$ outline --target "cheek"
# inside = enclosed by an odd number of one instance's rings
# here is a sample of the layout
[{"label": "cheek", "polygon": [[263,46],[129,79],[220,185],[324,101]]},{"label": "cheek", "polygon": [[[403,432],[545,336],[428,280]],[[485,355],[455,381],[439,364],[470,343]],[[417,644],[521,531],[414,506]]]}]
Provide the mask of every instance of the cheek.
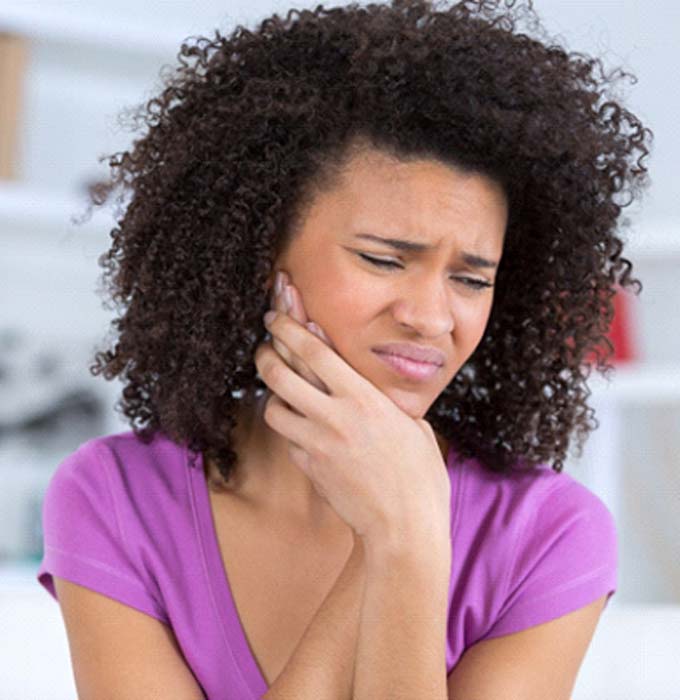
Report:
[{"label": "cheek", "polygon": [[332,341],[336,351],[344,360],[358,371],[364,372],[363,360],[367,331],[379,308],[379,301],[371,290],[359,285],[349,285],[345,280],[343,284],[328,292],[319,305],[319,314],[320,324]]},{"label": "cheek", "polygon": [[318,319],[323,328],[341,335],[348,335],[356,329],[365,327],[368,320],[371,316],[372,310],[378,308],[377,289],[366,282],[366,275],[360,275],[344,274],[339,270],[334,271],[328,270],[326,275],[318,281],[318,294],[315,300],[315,307],[318,312]]},{"label": "cheek", "polygon": [[485,333],[489,318],[491,309],[490,304],[481,309],[470,308],[466,314],[460,316],[457,324],[459,341],[464,346],[467,353],[470,354],[474,351],[481,341]]},{"label": "cheek", "polygon": [[354,290],[347,292],[334,294],[325,300],[322,306],[320,316],[324,328],[342,355],[346,349],[351,352],[352,347],[357,345],[359,339],[368,325],[370,317],[370,308],[365,296]]}]

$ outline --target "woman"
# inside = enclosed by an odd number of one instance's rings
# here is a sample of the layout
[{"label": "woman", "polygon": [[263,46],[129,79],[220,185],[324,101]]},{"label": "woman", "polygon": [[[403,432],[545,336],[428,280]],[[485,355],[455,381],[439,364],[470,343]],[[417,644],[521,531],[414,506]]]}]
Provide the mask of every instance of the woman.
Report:
[{"label": "woman", "polygon": [[[539,33],[532,9],[468,1],[439,11],[423,0],[394,0],[391,5],[349,6],[266,19],[258,28],[181,47],[181,67],[146,109],[146,132],[130,151],[111,159],[112,181],[93,193],[100,205],[118,185],[132,195],[102,262],[109,270],[112,297],[123,306],[115,348],[98,353],[92,373],[126,380],[121,407],[133,430],[89,440],[59,465],[46,494],[43,514],[45,553],[37,579],[61,603],[80,697],[234,698],[532,698],[567,700],[600,614],[616,587],[616,527],[604,503],[561,469],[574,431],[581,446],[594,426],[586,400],[591,356],[605,372],[615,287],[636,285],[615,230],[622,210],[645,185],[649,131],[606,92],[613,78],[595,74],[601,63],[519,32],[524,19]],[[270,302],[277,314],[262,322]]]}]

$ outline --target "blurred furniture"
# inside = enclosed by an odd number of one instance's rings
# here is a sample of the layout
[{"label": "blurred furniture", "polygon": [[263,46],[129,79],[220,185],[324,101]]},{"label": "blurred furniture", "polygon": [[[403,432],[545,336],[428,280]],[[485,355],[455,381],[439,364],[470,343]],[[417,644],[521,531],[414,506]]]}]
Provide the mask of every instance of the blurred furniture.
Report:
[{"label": "blurred furniture", "polygon": [[28,48],[28,41],[23,37],[0,31],[0,179],[11,179],[16,177],[16,163],[18,152],[18,141],[19,125],[22,109],[23,86],[25,78]]}]

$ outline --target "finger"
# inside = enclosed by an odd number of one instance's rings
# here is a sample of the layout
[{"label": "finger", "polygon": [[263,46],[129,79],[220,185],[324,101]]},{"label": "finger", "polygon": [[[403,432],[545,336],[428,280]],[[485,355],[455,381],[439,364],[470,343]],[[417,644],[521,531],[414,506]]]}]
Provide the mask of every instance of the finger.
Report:
[{"label": "finger", "polygon": [[302,325],[306,326],[310,331],[314,333],[322,340],[331,347],[334,346],[328,337],[318,325],[309,319],[303,304],[302,298],[295,285],[290,285],[292,300],[293,304],[290,315],[298,321]]},{"label": "finger", "polygon": [[306,325],[307,328],[328,345],[332,348],[334,348],[333,344],[324,331],[314,322],[308,322]]},{"label": "finger", "polygon": [[[294,360],[291,354],[284,344],[272,336],[272,344],[274,348],[289,365],[294,368]],[[270,302],[270,307],[282,313],[285,313],[285,309],[283,303],[283,299],[281,294],[277,294],[273,290]]]},{"label": "finger", "polygon": [[263,413],[263,418],[271,428],[288,440],[292,446],[292,456],[298,457],[296,462],[303,470],[307,467],[310,456],[316,452],[316,447],[324,431],[317,425],[304,416],[292,411],[284,401],[276,394],[272,394],[266,402]]},{"label": "finger", "polygon": [[[277,339],[272,336],[272,346],[292,369],[319,388],[320,388],[320,381],[314,377],[313,373],[300,361],[296,361],[291,352]],[[282,313],[287,313],[285,306],[283,293],[277,294],[275,289],[271,295],[270,304],[271,307]],[[293,411],[295,408],[290,407]]]},{"label": "finger", "polygon": [[[317,388],[328,394],[327,387],[307,366],[302,360],[293,356],[290,352],[278,339],[274,339],[273,346],[290,366],[307,381]],[[306,325],[308,319],[302,301],[301,297],[293,285],[289,285],[291,306],[289,310],[286,312],[284,302],[284,294],[274,295],[276,299],[275,305],[277,310],[281,311],[288,314],[302,325]],[[284,283],[288,280],[286,276]]]},{"label": "finger", "polygon": [[[297,289],[293,285],[289,284],[291,307],[289,315],[326,343],[330,345],[325,335],[321,330],[318,325],[308,320],[308,317],[302,301],[302,298]],[[300,360],[301,375],[316,387],[329,394],[328,387],[312,372],[304,362]]]},{"label": "finger", "polygon": [[290,316],[297,320],[301,325],[305,325],[309,321],[300,295],[295,286],[289,283],[287,286],[290,294],[290,298],[291,306],[289,312]]},{"label": "finger", "polygon": [[328,389],[320,379],[300,360],[296,360],[284,344],[277,340],[272,336],[271,342],[272,346],[278,353],[287,365],[310,384],[328,394]]},{"label": "finger", "polygon": [[[262,380],[273,394],[303,416],[308,417],[320,424],[325,424],[333,414],[334,407],[330,403],[333,398],[304,379],[291,368],[287,364],[273,348],[270,343],[265,342],[259,345],[255,353],[255,364]],[[306,330],[298,326],[302,332],[315,342],[323,346],[322,342]],[[289,323],[295,323],[291,318]]]},{"label": "finger", "polygon": [[[345,396],[360,396],[376,392],[376,387],[345,362],[341,356],[322,341],[287,315],[277,313],[268,326],[270,333],[284,344],[296,359],[303,361],[328,388],[330,395]],[[316,399],[315,393],[305,392],[295,404],[305,406],[305,412],[313,408],[305,403]],[[287,396],[283,396],[284,400],[290,401]]]},{"label": "finger", "polygon": [[[288,315],[305,327],[308,320],[302,301],[301,297],[293,285],[289,284],[285,284],[287,277],[284,281],[284,290],[287,290],[288,297],[285,292],[281,295],[284,302],[287,298],[289,304]],[[286,349],[294,364],[292,365],[301,376],[319,389],[326,390],[324,385],[301,359],[294,356]]]},{"label": "finger", "polygon": [[[328,502],[327,496],[315,479],[310,463],[311,458],[309,452],[303,447],[288,436],[284,435],[287,439],[288,454],[292,462],[298,466],[310,479],[316,491],[322,499]],[[271,394],[270,397],[266,403],[271,403],[270,413],[278,405],[291,412],[291,415],[299,416],[299,413],[292,411],[288,404],[275,394]]]}]

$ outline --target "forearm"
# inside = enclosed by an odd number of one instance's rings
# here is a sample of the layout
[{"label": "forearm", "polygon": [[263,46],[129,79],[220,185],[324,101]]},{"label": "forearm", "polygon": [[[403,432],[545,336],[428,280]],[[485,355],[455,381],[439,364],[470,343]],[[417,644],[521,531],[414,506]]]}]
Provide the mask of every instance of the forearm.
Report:
[{"label": "forearm", "polygon": [[361,609],[353,692],[353,700],[447,700],[446,657],[447,604],[451,548],[433,547],[431,541],[409,551],[398,552],[388,549],[366,547],[366,579]]},{"label": "forearm", "polygon": [[363,544],[359,538],[355,538],[355,545],[343,570],[309,625],[288,663],[264,696],[262,700],[351,700],[359,621],[359,614],[365,577]]}]

